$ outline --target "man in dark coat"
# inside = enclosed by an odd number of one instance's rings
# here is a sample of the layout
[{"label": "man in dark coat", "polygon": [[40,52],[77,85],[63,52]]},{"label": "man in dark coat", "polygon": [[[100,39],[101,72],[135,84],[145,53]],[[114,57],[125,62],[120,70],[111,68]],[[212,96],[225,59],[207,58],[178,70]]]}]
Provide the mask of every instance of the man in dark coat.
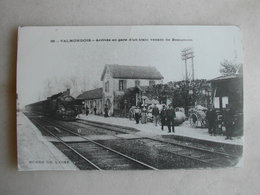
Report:
[{"label": "man in dark coat", "polygon": [[159,117],[159,110],[156,104],[155,104],[152,110],[153,119],[154,119],[155,126],[157,126],[158,121]]},{"label": "man in dark coat", "polygon": [[139,121],[141,117],[141,109],[138,107],[136,107],[134,111],[134,113],[136,124],[139,124]]},{"label": "man in dark coat", "polygon": [[96,115],[97,107],[96,109],[96,105],[93,110],[94,110],[94,114]]},{"label": "man in dark coat", "polygon": [[108,107],[109,106],[105,105],[104,112],[104,117],[109,117],[108,114]]},{"label": "man in dark coat", "polygon": [[210,105],[208,110],[206,114],[206,118],[208,122],[208,131],[210,135],[213,135],[213,133],[215,137],[216,133],[216,123],[217,117],[216,110],[212,107],[214,106]]},{"label": "man in dark coat", "polygon": [[87,117],[89,113],[89,109],[87,105],[86,107],[86,115]]},{"label": "man in dark coat", "polygon": [[164,104],[163,107],[163,108],[160,114],[161,124],[161,130],[165,129],[164,128],[164,126],[166,122],[166,108]]},{"label": "man in dark coat", "polygon": [[172,132],[174,132],[174,120],[176,116],[175,111],[172,106],[173,105],[169,105],[169,107],[166,111],[166,117],[168,128],[169,134],[171,131],[171,126],[172,128]]},{"label": "man in dark coat", "polygon": [[226,105],[226,109],[223,113],[223,120],[226,130],[226,139],[228,139],[232,140],[232,133],[234,122],[234,113],[233,109],[232,109],[230,104],[228,104]]},{"label": "man in dark coat", "polygon": [[142,104],[142,100],[141,102],[140,97],[137,102],[137,107],[141,108]]}]

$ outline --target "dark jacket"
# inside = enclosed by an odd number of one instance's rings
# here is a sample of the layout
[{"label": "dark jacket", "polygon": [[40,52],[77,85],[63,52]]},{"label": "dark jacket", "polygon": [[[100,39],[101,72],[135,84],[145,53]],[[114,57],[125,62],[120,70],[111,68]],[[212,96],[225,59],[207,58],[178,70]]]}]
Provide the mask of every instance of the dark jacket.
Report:
[{"label": "dark jacket", "polygon": [[90,108],[86,107],[86,114],[89,114],[89,109]]},{"label": "dark jacket", "polygon": [[160,114],[160,116],[161,120],[165,120],[166,116],[166,109],[163,109]]},{"label": "dark jacket", "polygon": [[152,115],[156,116],[159,115],[159,110],[157,106],[154,106],[152,110]]},{"label": "dark jacket", "polygon": [[217,114],[215,110],[216,109],[210,110],[212,111],[208,110],[206,114],[206,118],[210,124],[211,123],[212,123],[216,122],[217,118]]},{"label": "dark jacket", "polygon": [[175,116],[176,118],[175,110],[173,109],[167,109],[166,112],[166,119],[169,120],[174,120]]},{"label": "dark jacket", "polygon": [[230,110],[225,110],[223,113],[223,120],[226,125],[232,125],[234,122],[234,112],[231,108]]}]

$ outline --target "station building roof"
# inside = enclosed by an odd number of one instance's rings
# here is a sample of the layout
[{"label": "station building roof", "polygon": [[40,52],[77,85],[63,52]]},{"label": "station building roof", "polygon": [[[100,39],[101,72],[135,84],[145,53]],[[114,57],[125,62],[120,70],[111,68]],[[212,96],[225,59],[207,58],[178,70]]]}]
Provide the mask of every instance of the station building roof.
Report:
[{"label": "station building roof", "polygon": [[103,92],[103,88],[98,88],[96,89],[95,89],[87,91],[84,92],[77,97],[77,99],[86,100],[101,99],[102,97]]},{"label": "station building roof", "polygon": [[164,78],[161,74],[155,67],[149,66],[141,66],[127,65],[123,65],[111,64],[109,65],[105,65],[101,78],[101,82],[102,81],[104,80],[104,76],[108,68],[110,73],[110,74],[112,77],[113,78],[132,79],[148,79],[159,80]]},{"label": "station building roof", "polygon": [[226,75],[217,77],[208,81],[212,82],[219,81],[232,79],[241,78],[242,78],[242,75],[241,75],[235,74],[237,75]]}]

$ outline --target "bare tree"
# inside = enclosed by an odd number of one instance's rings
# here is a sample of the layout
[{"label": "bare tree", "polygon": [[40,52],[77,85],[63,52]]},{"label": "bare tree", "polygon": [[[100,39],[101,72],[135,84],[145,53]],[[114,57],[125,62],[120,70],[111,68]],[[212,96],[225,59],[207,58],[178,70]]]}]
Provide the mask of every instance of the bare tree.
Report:
[{"label": "bare tree", "polygon": [[221,65],[220,72],[223,76],[234,75],[239,73],[239,70],[242,70],[242,64],[238,64],[231,61],[229,61],[225,59],[224,61],[219,64]]}]

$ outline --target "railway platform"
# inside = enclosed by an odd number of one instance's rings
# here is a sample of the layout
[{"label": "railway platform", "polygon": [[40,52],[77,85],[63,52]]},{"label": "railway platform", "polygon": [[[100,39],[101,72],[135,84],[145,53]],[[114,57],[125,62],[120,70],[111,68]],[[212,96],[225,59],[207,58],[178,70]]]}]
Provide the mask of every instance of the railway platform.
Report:
[{"label": "railway platform", "polygon": [[32,123],[22,112],[17,112],[17,131],[18,153],[18,170],[78,170],[78,168],[59,150],[43,136],[41,134],[39,131]]},{"label": "railway platform", "polygon": [[211,136],[208,133],[208,129],[204,128],[191,128],[187,120],[182,124],[178,126],[175,126],[175,132],[173,133],[168,133],[168,129],[165,125],[163,132],[161,129],[161,126],[157,125],[157,126],[150,122],[145,124],[136,124],[134,120],[130,120],[126,118],[113,117],[109,117],[105,118],[104,116],[92,115],[88,115],[88,116],[81,114],[83,115],[79,115],[79,118],[85,120],[98,123],[106,124],[112,126],[114,125],[118,127],[122,126],[123,127],[137,129],[139,134],[143,136],[147,135],[148,136],[158,136],[171,137],[175,138],[193,140],[199,142],[201,141],[206,142],[212,142],[222,144],[226,144],[242,146],[243,144],[243,137],[234,137],[233,140],[225,140],[225,136],[221,135]]}]

